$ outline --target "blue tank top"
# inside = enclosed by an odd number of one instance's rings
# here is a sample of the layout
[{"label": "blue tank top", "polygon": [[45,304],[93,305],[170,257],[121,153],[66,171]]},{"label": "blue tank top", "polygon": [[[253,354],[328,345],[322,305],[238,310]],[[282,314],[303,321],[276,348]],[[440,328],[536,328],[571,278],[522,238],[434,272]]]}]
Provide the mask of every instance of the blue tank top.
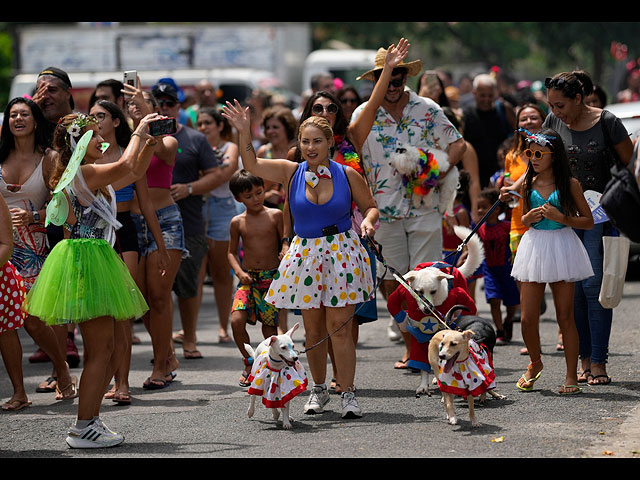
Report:
[{"label": "blue tank top", "polygon": [[[530,193],[529,197],[529,201],[532,209],[543,205],[549,203],[560,211],[562,212],[558,190],[554,190],[547,199],[544,199],[537,190],[533,189]],[[541,230],[552,230],[564,228],[567,225],[545,218],[531,225],[532,227]]]},{"label": "blue tank top", "polygon": [[323,232],[323,228],[335,226],[338,230],[334,233],[341,233],[349,230],[352,226],[351,215],[351,192],[346,174],[345,167],[331,160],[329,166],[333,183],[333,193],[331,199],[327,202],[319,205],[312,202],[306,197],[305,171],[307,170],[307,161],[300,163],[291,181],[289,205],[291,213],[294,219],[294,231],[301,238],[313,238],[326,236]]},{"label": "blue tank top", "polygon": [[133,199],[134,193],[134,185],[133,183],[116,191],[116,201],[119,202],[129,201]]}]

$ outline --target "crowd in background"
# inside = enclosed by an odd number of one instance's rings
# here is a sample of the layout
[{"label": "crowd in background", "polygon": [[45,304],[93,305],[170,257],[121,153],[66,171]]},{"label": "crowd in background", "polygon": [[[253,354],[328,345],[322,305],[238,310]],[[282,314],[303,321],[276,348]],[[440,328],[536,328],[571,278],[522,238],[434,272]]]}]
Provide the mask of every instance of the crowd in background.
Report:
[{"label": "crowd in background", "polygon": [[[97,119],[100,135],[111,144],[104,157],[117,161],[147,111],[178,119],[178,132],[151,143],[154,155],[144,181],[136,184],[118,200],[119,219],[130,230],[119,233],[116,247],[150,306],[142,320],[153,341],[155,363],[143,388],[152,390],[169,387],[181,364],[175,349],[181,343],[183,360],[203,358],[197,347],[198,315],[205,281],[213,285],[219,323],[219,343],[236,342],[242,354],[248,324],[233,322],[235,281],[229,253],[242,259],[242,242],[233,253],[229,250],[231,221],[248,207],[229,188],[235,174],[243,170],[243,160],[237,132],[222,112],[217,88],[207,78],[187,90],[169,78],[159,79],[150,90],[125,86],[118,80],[108,79],[96,85],[87,113]],[[449,144],[464,145],[456,166],[462,173],[453,217],[440,213],[437,221],[442,257],[446,259],[460,242],[452,234],[453,225],[475,226],[497,199],[501,188],[512,184],[527,171],[520,158],[519,127],[533,134],[540,133],[552,110],[547,93],[559,83],[511,79],[497,67],[479,75],[454,78],[445,71],[427,69],[406,78],[404,88],[433,101],[454,133]],[[53,67],[40,74],[32,99],[13,99],[5,109],[0,150],[0,190],[11,211],[14,244],[11,262],[23,276],[27,292],[34,282],[49,250],[64,237],[63,229],[44,225],[50,190],[48,181],[56,169],[51,132],[60,119],[75,112],[69,75]],[[337,116],[343,124],[332,123],[333,132],[345,135],[371,97],[327,72],[314,77],[299,105],[290,105],[275,92],[255,91],[243,104],[250,109],[252,142],[259,158],[301,160],[295,156],[299,124],[310,116]],[[476,281],[484,276],[486,284],[498,274],[500,287],[485,289],[499,344],[511,341],[513,324],[519,320],[519,282],[497,268],[510,266],[525,229],[520,220],[522,204],[501,207],[480,232],[487,254],[484,264],[468,282],[470,295],[477,296]],[[57,400],[71,399],[77,395],[77,383],[69,371],[83,362],[78,347],[82,341],[74,324],[49,326],[26,314],[20,322],[39,347],[29,355],[29,362],[52,362],[52,372],[38,387],[38,392],[55,392]],[[2,406],[3,410],[18,410],[30,404],[21,379],[21,350],[14,323],[0,323],[0,340],[5,366],[14,386],[13,396]],[[589,326],[581,327],[579,382],[609,383],[606,367],[608,331],[593,353],[587,339]],[[127,323],[126,344],[113,375],[114,383],[104,396],[122,404],[132,403],[127,380],[131,351],[139,341],[132,328],[133,319]],[[372,318],[388,322],[389,339],[404,342],[405,352],[394,368],[403,369],[410,367],[410,338],[386,312],[377,312]],[[286,212],[287,186],[264,179],[264,206]],[[637,101],[640,90],[638,70],[629,73],[628,87],[614,96],[618,102]],[[609,103],[603,89],[595,85],[580,97],[585,105],[601,109]],[[292,312],[281,308],[273,325],[281,333],[288,330]],[[240,385],[249,386],[250,363],[243,352]],[[174,298],[177,303],[182,328],[173,328]],[[363,176],[368,176],[364,153],[359,152]],[[391,293],[390,285],[380,284],[385,298]],[[559,330],[557,349],[564,350],[563,337]],[[602,188],[587,178],[584,187]],[[342,387],[333,379],[331,389],[340,392]],[[160,231],[164,242],[153,236]],[[357,327],[352,332],[357,344]],[[292,230],[282,235],[293,237]]]}]

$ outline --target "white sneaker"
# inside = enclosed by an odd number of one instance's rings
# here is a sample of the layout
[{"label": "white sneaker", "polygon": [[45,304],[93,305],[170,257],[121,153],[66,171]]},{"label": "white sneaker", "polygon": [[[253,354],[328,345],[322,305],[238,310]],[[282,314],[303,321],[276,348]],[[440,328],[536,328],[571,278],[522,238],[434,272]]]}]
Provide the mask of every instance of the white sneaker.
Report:
[{"label": "white sneaker", "polygon": [[105,426],[100,419],[96,419],[83,429],[79,429],[74,426],[69,428],[68,435],[65,442],[72,448],[86,449],[91,448],[99,448],[112,447],[118,445],[124,441],[124,435],[112,431]]},{"label": "white sneaker", "polygon": [[328,403],[330,399],[329,394],[327,388],[320,385],[314,385],[312,388],[311,393],[307,402],[304,407],[304,414],[314,414],[323,413],[323,407]]},{"label": "white sneaker", "polygon": [[402,335],[395,319],[392,317],[389,321],[387,327],[387,334],[390,341],[395,342],[402,340]]},{"label": "white sneaker", "polygon": [[362,412],[359,407],[353,391],[349,391],[341,393],[342,405],[342,418],[362,418]]}]

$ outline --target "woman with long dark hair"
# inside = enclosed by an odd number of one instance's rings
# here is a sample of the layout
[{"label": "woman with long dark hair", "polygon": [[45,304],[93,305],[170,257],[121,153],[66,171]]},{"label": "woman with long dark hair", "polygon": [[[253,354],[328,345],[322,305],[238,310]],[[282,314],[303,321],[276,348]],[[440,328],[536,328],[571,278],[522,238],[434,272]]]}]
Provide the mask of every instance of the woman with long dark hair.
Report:
[{"label": "woman with long dark hair", "polygon": [[[0,139],[0,192],[8,205],[11,213],[14,246],[10,261],[24,280],[27,292],[32,287],[48,254],[47,231],[44,224],[44,218],[49,197],[49,178],[55,169],[57,153],[49,147],[47,129],[48,123],[39,107],[30,99],[16,97],[10,101],[5,110]],[[28,315],[25,319],[25,329],[39,347],[52,361],[53,371],[50,377],[38,386],[37,391],[56,391],[56,399],[72,399],[77,395],[75,379],[71,377],[66,357],[67,328],[47,326],[35,317]]]}]

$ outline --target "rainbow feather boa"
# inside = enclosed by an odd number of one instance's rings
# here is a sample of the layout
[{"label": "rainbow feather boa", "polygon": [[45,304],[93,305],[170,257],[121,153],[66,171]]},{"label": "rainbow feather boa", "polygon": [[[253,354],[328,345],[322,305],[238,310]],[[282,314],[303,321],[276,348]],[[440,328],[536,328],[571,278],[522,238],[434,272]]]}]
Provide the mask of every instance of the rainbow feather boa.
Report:
[{"label": "rainbow feather boa", "polygon": [[363,170],[360,164],[360,160],[358,155],[355,151],[353,145],[349,142],[341,135],[335,135],[334,138],[337,149],[340,154],[336,159],[337,163],[342,163],[347,166],[349,166],[358,172],[363,174]]},{"label": "rainbow feather boa", "polygon": [[420,155],[419,166],[418,172],[411,176],[402,175],[402,180],[403,184],[407,189],[410,194],[425,196],[428,194],[433,187],[437,186],[439,177],[439,168],[436,159],[432,154],[421,149],[417,149]]}]

